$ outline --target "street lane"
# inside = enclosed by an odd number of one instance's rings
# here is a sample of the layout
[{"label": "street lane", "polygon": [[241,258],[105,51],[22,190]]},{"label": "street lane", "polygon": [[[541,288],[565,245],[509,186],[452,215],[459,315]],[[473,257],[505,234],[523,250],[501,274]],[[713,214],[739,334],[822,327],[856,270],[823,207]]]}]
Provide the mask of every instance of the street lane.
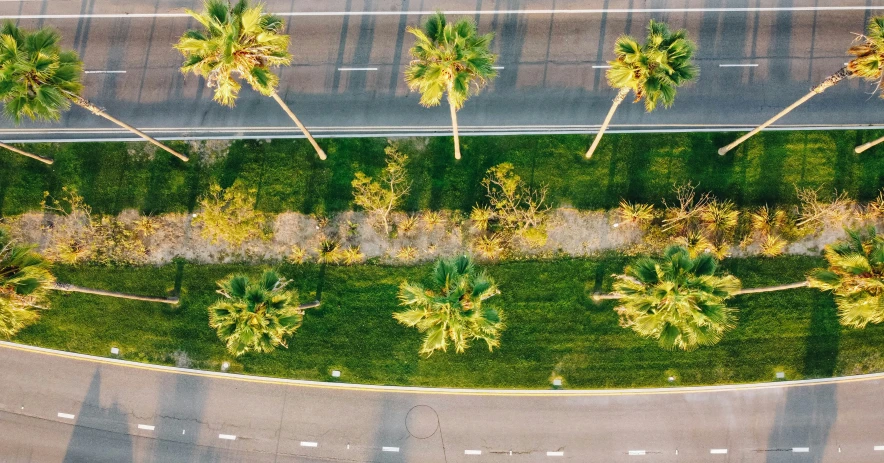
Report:
[{"label": "street lane", "polygon": [[[614,117],[613,131],[727,130],[751,127],[806,93],[808,89],[843,65],[851,39],[884,2],[795,1],[719,2],[682,1],[612,2],[544,1],[476,2],[446,1],[446,9],[462,9],[479,22],[480,31],[495,31],[494,49],[500,56],[500,76],[484,92],[470,100],[459,115],[465,133],[589,133],[599,126],[615,93],[604,82],[604,68],[616,37],[626,32],[640,37],[650,17],[687,29],[700,46],[696,59],[702,70],[698,82],[680,90],[675,107],[646,114],[641,105],[624,105]],[[0,2],[0,17],[24,17],[17,22],[27,28],[50,24],[62,31],[64,45],[79,51],[88,71],[101,71],[84,76],[87,97],[121,118],[161,137],[296,137],[301,135],[272,101],[244,88],[235,109],[218,106],[200,78],[182,76],[177,70],[182,58],[171,46],[194,22],[180,14],[183,6],[195,7],[197,2],[161,0],[153,4],[121,5],[105,0]],[[432,5],[417,1],[351,1],[323,2],[270,2],[268,9],[287,14],[295,65],[281,71],[281,94],[314,133],[324,136],[444,134],[450,132],[447,109],[440,107],[429,109],[418,106],[416,94],[409,93],[402,77],[412,40],[404,27],[419,24]],[[782,128],[881,126],[881,102],[869,94],[873,88],[859,81],[849,81],[827,91],[780,121]],[[16,129],[9,121],[0,122],[0,138],[10,141],[45,139],[132,138],[98,118],[76,107],[58,124],[24,124]],[[125,13],[170,17],[74,17],[84,15]],[[792,8],[788,10],[747,11],[747,8]],[[756,64],[751,67],[722,67],[721,64]],[[369,68],[373,70],[345,71],[340,68]],[[840,10],[797,10],[834,7]],[[735,6],[736,11],[715,10]]]},{"label": "street lane", "polygon": [[[0,349],[0,456],[0,462],[121,461],[143,462],[214,461],[489,462],[573,461],[578,462],[631,462],[642,454],[654,462],[880,462],[884,457],[884,424],[884,399],[879,392],[884,379],[793,386],[694,390],[608,391],[556,396],[537,392],[519,396],[498,392],[464,391],[453,393],[322,387],[322,383],[301,384],[239,380],[229,375],[184,374],[14,349],[4,342]],[[73,418],[58,417],[58,413],[71,414]]]}]

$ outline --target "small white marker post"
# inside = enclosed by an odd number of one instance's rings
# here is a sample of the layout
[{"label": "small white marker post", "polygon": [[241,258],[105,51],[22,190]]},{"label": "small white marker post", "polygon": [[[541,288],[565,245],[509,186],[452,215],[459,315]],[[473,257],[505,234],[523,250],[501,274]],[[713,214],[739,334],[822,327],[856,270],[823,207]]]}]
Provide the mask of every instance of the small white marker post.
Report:
[{"label": "small white marker post", "polygon": [[150,431],[154,431],[156,426],[143,424],[138,424],[138,429]]},{"label": "small white marker post", "polygon": [[112,347],[111,350],[110,349],[112,355],[119,355],[120,351],[118,347]]},{"label": "small white marker post", "polygon": [[399,452],[399,447],[382,447],[382,451],[387,452]]},{"label": "small white marker post", "polygon": [[641,456],[646,455],[646,451],[644,450],[629,450],[628,453],[628,455],[633,456]]},{"label": "small white marker post", "polygon": [[219,434],[219,439],[228,440],[236,440],[236,436],[234,435],[223,434]]},{"label": "small white marker post", "polygon": [[465,455],[481,455],[483,451],[479,450],[465,450]]},{"label": "small white marker post", "polygon": [[562,451],[549,451],[545,454],[549,457],[559,457],[564,456],[564,452]]},{"label": "small white marker post", "polygon": [[72,414],[71,414],[59,412],[57,415],[59,418],[70,419],[74,419],[76,415]]},{"label": "small white marker post", "polygon": [[809,452],[809,448],[807,447],[794,447],[796,448],[792,448],[792,452],[795,453],[807,453]]},{"label": "small white marker post", "polygon": [[341,376],[341,371],[339,370],[333,370],[331,374],[332,377],[336,378],[340,378]]},{"label": "small white marker post", "polygon": [[318,443],[316,442],[308,442],[302,441],[301,443],[300,441],[300,446],[305,447],[318,447]]},{"label": "small white marker post", "polygon": [[712,454],[727,454],[729,450],[725,449],[711,449],[710,452]]}]

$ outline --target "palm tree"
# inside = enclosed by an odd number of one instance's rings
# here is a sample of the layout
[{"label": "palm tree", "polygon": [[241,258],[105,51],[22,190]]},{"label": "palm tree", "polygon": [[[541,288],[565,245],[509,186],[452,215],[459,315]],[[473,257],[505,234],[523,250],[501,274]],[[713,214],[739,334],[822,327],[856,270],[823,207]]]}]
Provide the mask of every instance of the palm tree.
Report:
[{"label": "palm tree", "polygon": [[301,306],[297,302],[298,296],[296,291],[288,288],[290,281],[282,278],[275,271],[265,271],[258,281],[251,281],[245,275],[234,275],[218,282],[220,288],[217,292],[224,297],[208,308],[209,316],[209,325],[217,330],[218,335],[226,344],[228,351],[236,357],[250,351],[265,353],[271,352],[278,346],[287,347],[286,338],[291,335],[301,326],[305,309],[319,306],[318,302]]},{"label": "palm tree", "polygon": [[808,278],[811,287],[833,292],[839,312],[839,317],[842,324],[856,328],[863,328],[870,323],[876,324],[884,321],[884,236],[877,235],[873,226],[864,231],[848,230],[848,237],[843,241],[825,247],[824,255],[830,266],[826,269],[816,269]]},{"label": "palm tree", "polygon": [[296,124],[315,149],[320,159],[325,160],[326,155],[306,128],[276,92],[279,79],[269,68],[291,64],[292,56],[288,52],[290,36],[281,33],[285,28],[284,21],[279,17],[263,12],[263,3],[251,8],[246,0],[241,0],[233,7],[229,2],[220,0],[207,0],[204,4],[204,11],[200,13],[187,9],[186,12],[203,26],[205,30],[188,30],[174,47],[186,57],[180,72],[185,74],[192,73],[206,79],[208,87],[214,88],[214,101],[233,108],[241,86],[236,78],[242,78],[256,91],[263,95],[272,97]]},{"label": "palm tree", "polygon": [[421,92],[420,104],[426,107],[431,107],[439,105],[443,97],[447,95],[452,122],[455,150],[455,159],[461,159],[457,114],[474,90],[476,94],[483,86],[498,74],[493,68],[497,56],[488,49],[494,33],[478,35],[476,24],[464,18],[454,23],[448,23],[443,13],[438,12],[426,21],[423,29],[408,26],[407,31],[416,36],[416,41],[410,52],[413,58],[405,72],[405,80],[411,90]]},{"label": "palm tree", "polygon": [[673,246],[666,249],[661,260],[645,258],[626,268],[625,275],[618,275],[614,287],[620,301],[615,310],[619,313],[622,326],[629,327],[641,336],[657,339],[660,346],[667,349],[693,350],[700,346],[713,345],[720,341],[725,333],[736,326],[736,309],[728,307],[725,301],[740,290],[740,281],[732,276],[716,276],[717,262],[708,252],[692,258],[684,247]]},{"label": "palm tree", "polygon": [[82,64],[75,52],[62,50],[59,44],[60,35],[50,27],[28,32],[7,21],[0,29],[0,99],[4,104],[4,113],[18,124],[25,117],[35,120],[58,121],[62,111],[68,110],[73,103],[132,132],[184,161],[189,159],[137,129],[111,116],[81,96],[83,86],[81,82]]},{"label": "palm tree", "polygon": [[[882,75],[884,71],[884,17],[874,17],[869,20],[866,35],[857,35],[854,45],[848,49],[848,54],[855,56],[845,66],[827,78],[808,93],[791,105],[780,112],[770,119],[730,144],[717,150],[719,154],[723,155],[781,118],[811,98],[847,78],[860,77],[872,82],[876,83],[876,89],[880,87]],[[857,152],[867,149],[862,147],[857,147]]]},{"label": "palm tree", "polygon": [[619,90],[608,113],[593,142],[586,154],[586,158],[591,158],[618,107],[626,97],[631,89],[635,94],[634,103],[644,99],[646,111],[651,112],[661,103],[665,109],[673,105],[676,94],[676,88],[696,78],[700,71],[691,61],[696,45],[687,38],[686,31],[682,30],[671,32],[666,24],[650,20],[647,29],[648,33],[644,45],[639,45],[636,39],[628,35],[623,35],[617,39],[615,46],[616,60],[609,62],[611,67],[605,72],[609,86]]},{"label": "palm tree", "polygon": [[86,293],[107,296],[173,304],[178,302],[177,298],[169,299],[145,297],[79,287],[67,284],[57,283],[46,260],[34,250],[34,246],[23,246],[10,239],[6,233],[0,230],[0,337],[9,339],[23,328],[35,322],[39,316],[38,310],[47,308],[47,293],[51,290]]},{"label": "palm tree", "polygon": [[485,341],[491,351],[500,344],[499,336],[505,327],[503,311],[494,307],[482,306],[484,302],[500,293],[494,281],[476,268],[469,257],[463,256],[453,259],[441,259],[436,263],[433,274],[433,289],[429,289],[417,283],[403,282],[399,290],[400,305],[410,308],[394,314],[394,318],[402,324],[411,327],[417,327],[420,332],[426,333],[420,352],[428,356],[437,350],[447,351],[449,341],[453,342],[456,352],[463,353],[471,340],[478,339]]}]

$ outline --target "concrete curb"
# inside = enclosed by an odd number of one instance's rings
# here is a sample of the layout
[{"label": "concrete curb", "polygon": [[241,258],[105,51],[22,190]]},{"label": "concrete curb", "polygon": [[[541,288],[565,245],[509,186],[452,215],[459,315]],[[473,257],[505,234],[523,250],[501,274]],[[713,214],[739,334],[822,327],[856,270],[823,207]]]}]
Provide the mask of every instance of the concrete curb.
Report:
[{"label": "concrete curb", "polygon": [[839,384],[884,379],[884,373],[878,373],[843,377],[728,385],[657,388],[558,390],[441,388],[429,387],[372,385],[368,384],[337,383],[256,376],[191,369],[142,363],[119,359],[108,358],[51,349],[4,341],[0,341],[0,348],[29,352],[84,361],[172,374],[180,374],[246,382],[348,391],[451,395],[560,397],[565,396],[616,396],[711,393]]}]

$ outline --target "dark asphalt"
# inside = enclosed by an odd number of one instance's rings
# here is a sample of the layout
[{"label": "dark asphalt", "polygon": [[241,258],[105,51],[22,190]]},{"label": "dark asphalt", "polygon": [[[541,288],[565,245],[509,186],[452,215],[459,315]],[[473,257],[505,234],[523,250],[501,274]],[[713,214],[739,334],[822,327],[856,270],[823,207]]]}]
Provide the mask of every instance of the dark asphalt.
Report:
[{"label": "dark asphalt", "polygon": [[[446,10],[465,10],[480,23],[480,31],[495,31],[494,50],[500,54],[500,76],[487,90],[469,101],[459,116],[465,133],[591,133],[600,124],[615,93],[604,83],[604,69],[593,69],[611,59],[614,39],[625,32],[641,36],[650,17],[687,29],[699,46],[700,80],[681,90],[674,108],[645,114],[641,105],[623,105],[614,118],[612,130],[729,130],[754,126],[804,94],[813,85],[843,66],[850,41],[884,2],[877,0],[640,1],[514,0],[505,1],[455,0],[443,2]],[[93,73],[85,75],[86,97],[123,119],[159,137],[286,137],[300,134],[272,100],[245,89],[235,109],[215,105],[202,80],[179,74],[180,55],[170,47],[194,22],[181,16],[183,6],[198,8],[197,1],[118,2],[110,0],[0,1],[0,16],[16,18],[23,26],[53,25],[63,33],[65,46],[79,50],[88,71],[126,71],[112,74]],[[401,76],[412,41],[404,27],[419,24],[436,3],[410,0],[304,2],[271,0],[267,9],[287,15],[294,65],[281,71],[281,94],[310,129],[319,136],[446,134],[450,130],[447,108],[420,108],[415,94],[409,94]],[[869,95],[870,86],[854,80],[829,90],[780,121],[783,128],[880,126],[884,120],[884,103]],[[76,107],[59,124],[26,124],[16,129],[8,122],[0,123],[0,138],[7,140],[132,138],[100,119]],[[749,11],[745,8],[792,8],[784,11]],[[720,64],[758,64],[753,67],[724,67]],[[339,71],[348,67],[378,69],[367,71]],[[857,6],[862,9],[818,10],[829,7],[850,8]],[[94,17],[122,14],[128,17]]]}]

